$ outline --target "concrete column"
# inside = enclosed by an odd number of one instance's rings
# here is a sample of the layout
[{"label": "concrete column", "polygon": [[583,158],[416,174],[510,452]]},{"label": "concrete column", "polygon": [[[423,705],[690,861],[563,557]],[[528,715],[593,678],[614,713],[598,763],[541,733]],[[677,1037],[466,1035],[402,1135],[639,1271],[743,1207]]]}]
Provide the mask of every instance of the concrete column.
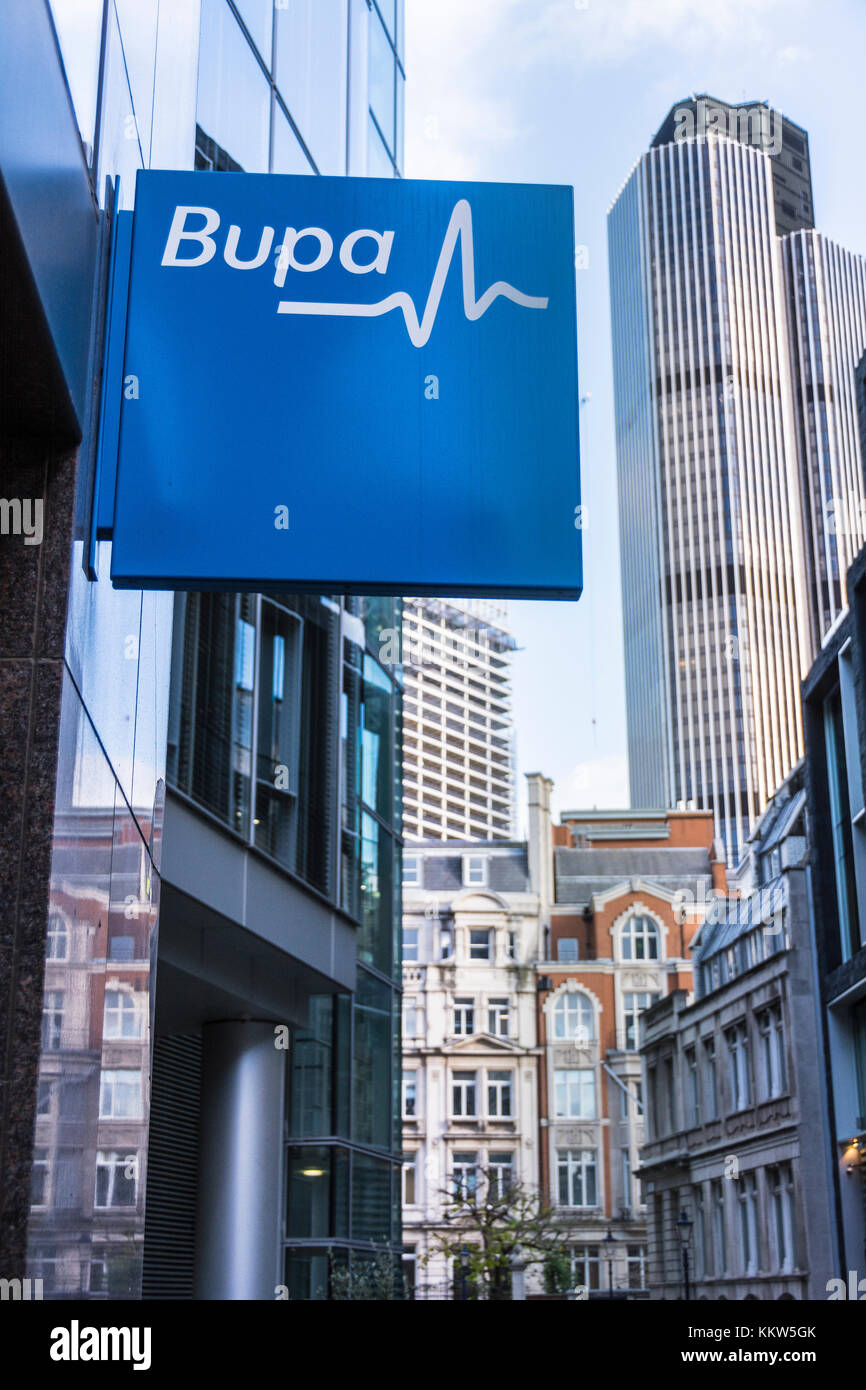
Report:
[{"label": "concrete column", "polygon": [[283,1171],[282,1132],[286,1052],[275,1046],[274,1024],[262,1021],[230,1021],[204,1024],[196,1248],[196,1298],[211,1300],[273,1300],[275,1285],[282,1282],[279,1254]]}]

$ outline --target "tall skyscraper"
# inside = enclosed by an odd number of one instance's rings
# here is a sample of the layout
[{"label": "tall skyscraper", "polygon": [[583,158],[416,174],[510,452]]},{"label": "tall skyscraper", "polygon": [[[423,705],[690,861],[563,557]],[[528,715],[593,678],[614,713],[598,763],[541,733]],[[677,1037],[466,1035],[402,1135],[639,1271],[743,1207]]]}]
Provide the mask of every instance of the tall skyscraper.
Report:
[{"label": "tall skyscraper", "polygon": [[[638,160],[608,215],[630,777],[632,804],[712,807],[730,859],[735,860],[756,817],[803,751],[798,686],[828,620],[844,601],[834,547],[826,544],[827,491],[845,489],[839,512],[859,518],[863,470],[847,420],[852,413],[859,271],[814,233],[807,138],[803,130],[763,104],[736,108],[702,96],[674,106],[648,152]],[[828,583],[808,580],[823,546]],[[844,544],[859,545],[858,530]]]},{"label": "tall skyscraper", "polygon": [[515,834],[514,740],[511,707],[510,660],[517,643],[507,629],[507,605],[485,600],[410,598],[404,600],[402,633],[405,704],[403,756],[404,786],[404,834],[407,840],[509,840]]},{"label": "tall skyscraper", "polygon": [[800,471],[813,655],[846,606],[845,575],[866,538],[866,494],[861,441],[859,437],[855,367],[866,345],[866,259],[836,245],[818,232],[804,230],[787,235],[781,242],[787,289],[797,449]]}]

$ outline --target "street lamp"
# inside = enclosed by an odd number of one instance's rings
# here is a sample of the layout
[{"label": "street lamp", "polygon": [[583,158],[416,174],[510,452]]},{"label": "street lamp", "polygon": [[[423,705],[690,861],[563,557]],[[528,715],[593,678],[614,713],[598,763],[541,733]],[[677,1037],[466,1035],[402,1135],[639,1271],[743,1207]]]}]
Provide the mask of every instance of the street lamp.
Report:
[{"label": "street lamp", "polygon": [[602,1257],[608,1268],[608,1297],[612,1299],[613,1293],[613,1264],[615,1253],[615,1239],[609,1226],[601,1248]]},{"label": "street lamp", "polygon": [[693,1222],[684,1209],[681,1209],[676,1225],[677,1231],[681,1242],[683,1267],[684,1297],[685,1301],[691,1301],[691,1289],[689,1273],[689,1251]]},{"label": "street lamp", "polygon": [[461,1301],[466,1301],[467,1297],[467,1275],[469,1260],[469,1252],[465,1245],[461,1248],[459,1256],[461,1271]]}]

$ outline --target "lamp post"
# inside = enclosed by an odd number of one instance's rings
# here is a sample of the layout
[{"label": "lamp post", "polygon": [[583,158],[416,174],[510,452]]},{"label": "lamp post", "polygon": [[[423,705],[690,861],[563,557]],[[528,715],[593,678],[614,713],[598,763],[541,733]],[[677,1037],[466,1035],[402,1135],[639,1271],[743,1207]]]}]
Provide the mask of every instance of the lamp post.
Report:
[{"label": "lamp post", "polygon": [[691,1291],[689,1265],[689,1249],[693,1224],[685,1209],[681,1209],[676,1225],[682,1249],[684,1295],[684,1301],[691,1301]]},{"label": "lamp post", "polygon": [[601,1248],[602,1257],[608,1268],[608,1297],[612,1299],[613,1293],[613,1264],[615,1253],[615,1239],[609,1226]]},{"label": "lamp post", "polygon": [[460,1249],[461,1285],[461,1301],[466,1301],[467,1297],[467,1275],[469,1259],[469,1253],[465,1245]]}]

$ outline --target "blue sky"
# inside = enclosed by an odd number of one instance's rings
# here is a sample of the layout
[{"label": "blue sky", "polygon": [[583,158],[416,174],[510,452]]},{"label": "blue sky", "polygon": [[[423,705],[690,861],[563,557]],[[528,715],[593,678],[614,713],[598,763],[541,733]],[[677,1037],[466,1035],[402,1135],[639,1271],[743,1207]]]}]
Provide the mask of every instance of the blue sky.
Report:
[{"label": "blue sky", "polygon": [[515,713],[522,802],[522,772],[539,770],[556,779],[556,809],[628,805],[606,239],[606,211],[672,104],[685,95],[706,92],[730,101],[768,100],[809,131],[817,228],[852,250],[866,254],[862,96],[866,74],[866,0],[617,0],[406,0],[406,175],[412,177],[568,183],[575,187],[576,243],[588,247],[589,268],[577,272],[580,390],[590,396],[581,413],[582,490],[589,514],[584,540],[585,591],[578,604],[512,603],[512,627],[523,649],[515,658]]}]

